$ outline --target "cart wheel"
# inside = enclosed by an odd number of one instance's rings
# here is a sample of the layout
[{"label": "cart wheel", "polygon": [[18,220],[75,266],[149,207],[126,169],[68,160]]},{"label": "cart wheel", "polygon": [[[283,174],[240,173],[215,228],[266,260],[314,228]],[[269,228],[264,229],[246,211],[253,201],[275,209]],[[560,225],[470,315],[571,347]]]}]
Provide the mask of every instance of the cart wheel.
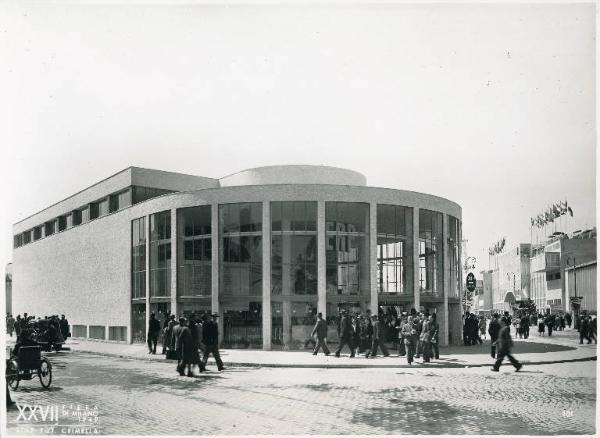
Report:
[{"label": "cart wheel", "polygon": [[6,373],[6,380],[9,387],[14,390],[17,390],[19,384],[18,367],[15,361],[11,360],[7,361],[7,365],[5,375]]},{"label": "cart wheel", "polygon": [[38,374],[41,384],[44,388],[48,388],[52,381],[52,371],[50,363],[46,358],[41,360],[39,369]]}]

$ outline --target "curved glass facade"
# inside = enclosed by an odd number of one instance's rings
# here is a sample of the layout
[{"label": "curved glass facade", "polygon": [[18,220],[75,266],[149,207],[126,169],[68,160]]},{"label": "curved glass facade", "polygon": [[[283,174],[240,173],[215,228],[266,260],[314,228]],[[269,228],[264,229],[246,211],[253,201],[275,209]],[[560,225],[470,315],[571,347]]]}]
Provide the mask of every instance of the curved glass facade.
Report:
[{"label": "curved glass facade", "polygon": [[[201,314],[217,310],[222,317],[220,322],[224,347],[239,348],[302,349],[311,344],[311,333],[318,310],[325,314],[329,327],[328,340],[336,342],[340,311],[344,309],[354,313],[377,312],[388,317],[415,307],[432,312],[440,312],[458,306],[461,288],[460,259],[461,221],[437,211],[377,202],[308,201],[270,201],[201,205],[159,212],[132,221],[132,309],[135,326],[132,331],[136,340],[144,337],[142,318],[145,314],[144,303],[149,300],[150,310],[162,314],[174,307],[177,314]],[[171,240],[176,239],[176,263],[171,267]],[[146,266],[150,267],[150,284],[146,285]],[[171,284],[171,275],[177,275],[177,281]],[[149,220],[149,235],[144,233]]]}]

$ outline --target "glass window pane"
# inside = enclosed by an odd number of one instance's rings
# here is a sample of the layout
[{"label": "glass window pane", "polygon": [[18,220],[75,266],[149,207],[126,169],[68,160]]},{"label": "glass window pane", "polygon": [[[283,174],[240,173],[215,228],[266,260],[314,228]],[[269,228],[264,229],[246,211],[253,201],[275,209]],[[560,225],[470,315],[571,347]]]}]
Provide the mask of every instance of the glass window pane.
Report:
[{"label": "glass window pane", "polygon": [[245,203],[243,204],[239,204],[240,224],[240,232],[248,232],[252,231],[251,214],[251,204]]},{"label": "glass window pane", "polygon": [[282,203],[280,202],[271,202],[271,215],[272,231],[281,231],[281,213]]},{"label": "glass window pane", "polygon": [[317,215],[317,202],[306,202],[306,231],[316,231]]},{"label": "glass window pane", "polygon": [[395,234],[396,227],[395,226],[395,210],[394,206],[388,205],[379,204],[377,207],[377,234]]},{"label": "glass window pane", "polygon": [[306,227],[306,210],[304,202],[293,202],[293,212],[294,210],[292,221],[292,230],[297,231],[305,231]]}]

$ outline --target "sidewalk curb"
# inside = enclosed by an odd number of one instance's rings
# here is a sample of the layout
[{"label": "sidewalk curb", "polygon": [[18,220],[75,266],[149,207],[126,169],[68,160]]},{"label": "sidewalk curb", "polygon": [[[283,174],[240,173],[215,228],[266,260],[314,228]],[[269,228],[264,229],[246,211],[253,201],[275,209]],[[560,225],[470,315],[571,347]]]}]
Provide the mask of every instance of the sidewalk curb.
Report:
[{"label": "sidewalk curb", "polygon": [[[433,369],[446,368],[469,368],[488,367],[493,365],[493,359],[490,358],[490,363],[461,364],[436,362],[429,364],[424,364],[420,362],[416,362],[412,365],[406,364],[345,364],[284,364],[262,363],[238,362],[231,362],[223,361],[224,367],[273,368],[293,368],[336,369],[384,368],[429,368]],[[145,358],[120,354],[77,349],[70,352],[78,352],[125,359],[152,362],[159,362],[175,363],[175,360],[169,360],[154,356],[155,358],[149,357]],[[543,365],[559,363],[568,363],[592,361],[597,361],[597,355],[571,359],[565,359],[550,361],[520,361],[524,365]],[[208,361],[207,365],[217,365],[212,358]]]}]

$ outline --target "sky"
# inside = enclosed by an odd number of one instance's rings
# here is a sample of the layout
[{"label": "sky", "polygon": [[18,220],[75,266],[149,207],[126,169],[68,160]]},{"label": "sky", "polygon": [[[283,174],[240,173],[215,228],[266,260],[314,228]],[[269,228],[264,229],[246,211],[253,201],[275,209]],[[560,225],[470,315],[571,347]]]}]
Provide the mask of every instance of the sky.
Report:
[{"label": "sky", "polygon": [[279,164],[316,164],[349,168],[365,174],[368,185],[423,192],[444,197],[461,204],[467,253],[477,258],[476,271],[488,268],[487,248],[505,236],[508,248],[531,239],[529,219],[557,201],[567,199],[574,213],[570,229],[589,227],[596,223],[595,3],[472,3],[414,4],[391,2],[221,2],[216,0],[200,2],[3,2],[0,6],[0,132],[3,208],[0,212],[0,262],[4,265],[12,259],[12,224],[126,167],[137,166],[218,178],[246,168]]}]

